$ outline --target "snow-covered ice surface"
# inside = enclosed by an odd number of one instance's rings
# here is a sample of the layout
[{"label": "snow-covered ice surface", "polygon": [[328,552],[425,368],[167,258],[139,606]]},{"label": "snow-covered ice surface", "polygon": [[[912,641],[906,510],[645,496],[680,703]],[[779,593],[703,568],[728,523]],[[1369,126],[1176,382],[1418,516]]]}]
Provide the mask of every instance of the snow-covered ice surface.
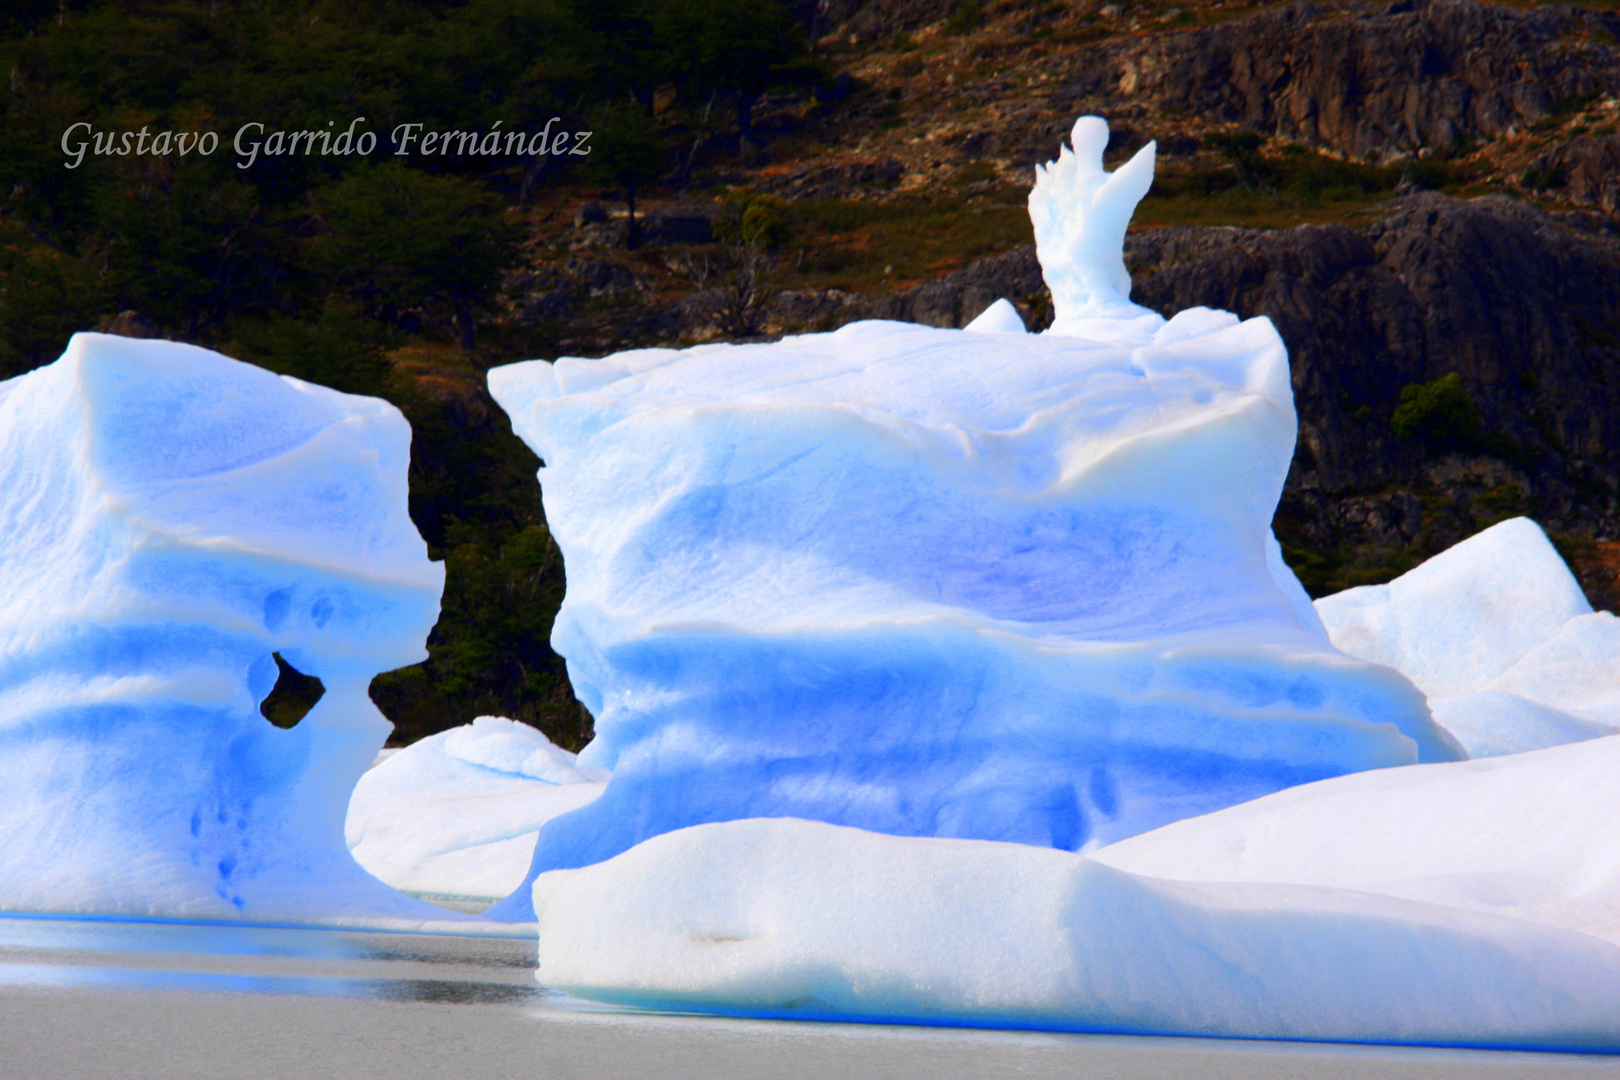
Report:
[{"label": "snow-covered ice surface", "polygon": [[[444,579],[406,513],[409,426],[391,405],[287,379],[191,345],[79,333],[58,362],[0,384],[0,808],[0,911],[303,921],[445,920],[450,914],[383,886],[353,862],[342,837],[348,795],[391,729],[366,694],[374,674],[422,659]],[[325,684],[325,696],[294,729],[277,730],[257,710],[278,677],[272,651]]]},{"label": "snow-covered ice surface", "polygon": [[354,858],[373,875],[399,889],[446,898],[495,901],[509,894],[522,882],[531,861],[538,830],[552,818],[585,805],[602,793],[606,775],[577,765],[573,755],[551,744],[540,731],[504,718],[480,717],[474,723],[436,734],[393,753],[362,776],[349,805],[346,834]]},{"label": "snow-covered ice surface", "polygon": [[1135,837],[1086,856],[1011,844],[887,836],[787,818],[702,825],[654,838],[603,864],[542,875],[533,886],[540,931],[538,979],[580,996],[627,1004],[801,1017],[838,1017],[1178,1034],[1620,1051],[1620,737],[1488,760],[1379,770],[1313,783]]},{"label": "snow-covered ice surface", "polygon": [[1214,814],[1170,825],[1097,852],[1099,860],[1133,873],[1192,881],[1249,881],[1346,888],[1581,931],[1620,943],[1620,735],[1570,745],[1441,766],[1373,771],[1293,789]]},{"label": "snow-covered ice surface", "polygon": [[[1168,320],[1130,303],[1120,244],[1132,209],[1152,178],[1152,146],[1113,175],[1100,169],[1107,128],[1088,117],[1030,196],[1041,257],[1058,306],[1054,331],[1032,336],[995,308],[980,329],[959,331],[877,320],[766,344],[632,351],[593,361],[526,362],[490,372],[491,391],[539,457],[548,522],[567,559],[568,591],[552,637],[597,728],[580,761],[614,772],[603,797],[541,830],[533,871],[587,865],[683,825],[754,816],[797,816],[891,833],[1007,840],[1073,851],[1302,783],[1358,770],[1461,756],[1405,677],[1336,652],[1269,534],[1296,427],[1285,349],[1269,321],[1198,308]],[[527,889],[497,913],[525,917]]]},{"label": "snow-covered ice surface", "polygon": [[1388,584],[1355,588],[1318,600],[1315,605],[1335,646],[1353,656],[1397,668],[1426,693],[1434,716],[1475,758],[1531,750],[1620,732],[1620,619],[1606,612],[1593,612],[1580,587],[1541,529],[1527,518],[1516,518],[1497,524],[1439,554]]}]

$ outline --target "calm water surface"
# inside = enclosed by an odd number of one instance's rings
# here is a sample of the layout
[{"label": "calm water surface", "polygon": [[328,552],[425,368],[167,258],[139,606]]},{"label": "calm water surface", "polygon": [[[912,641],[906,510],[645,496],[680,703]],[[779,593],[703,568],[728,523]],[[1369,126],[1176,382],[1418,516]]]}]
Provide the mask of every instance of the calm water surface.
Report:
[{"label": "calm water surface", "polygon": [[305,1078],[538,1078],[542,1080],[751,1080],[755,1078],[1095,1078],[1099,1080],[1530,1080],[1537,1078],[1620,1079],[1620,1058],[1612,1057],[1220,1040],[1078,1035],[920,1027],[737,1020],[612,1009],[577,1001],[533,983],[532,940],[311,930],[14,918],[0,918],[0,1078],[25,1080]]}]

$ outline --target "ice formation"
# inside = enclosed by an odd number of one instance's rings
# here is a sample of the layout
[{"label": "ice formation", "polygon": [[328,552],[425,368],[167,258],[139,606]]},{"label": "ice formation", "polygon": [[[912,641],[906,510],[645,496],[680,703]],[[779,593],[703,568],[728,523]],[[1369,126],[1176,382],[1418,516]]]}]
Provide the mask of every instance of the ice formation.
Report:
[{"label": "ice formation", "polygon": [[1155,1033],[1562,1049],[1620,1049],[1620,737],[1488,760],[1378,770],[1314,783],[1144,834],[1086,856],[1009,844],[886,836],[800,820],[751,820],[698,826],[660,836],[600,865],[543,874],[535,883],[541,982],[582,996],[627,1004],[801,1017],[900,1020]]},{"label": "ice formation", "polygon": [[[1099,860],[1136,874],[1196,882],[1257,882],[1345,889],[1584,932],[1620,947],[1620,783],[1620,735],[1589,742],[1441,766],[1374,771],[1293,789],[1201,818],[1179,822],[1097,852]],[[1620,1008],[1611,1014],[1620,1035]]]},{"label": "ice formation", "polygon": [[356,860],[376,877],[399,889],[437,898],[492,902],[508,895],[522,882],[531,861],[538,830],[551,819],[594,800],[604,788],[607,774],[577,765],[573,755],[551,744],[539,730],[503,718],[479,717],[473,723],[428,737],[390,755],[361,777],[350,802],[346,828],[349,846]]},{"label": "ice formation", "polygon": [[[1075,149],[1039,176],[1030,204],[1059,322],[1047,334],[1025,334],[1009,304],[965,332],[876,320],[766,344],[630,351],[595,361],[528,362],[491,371],[491,391],[545,465],[540,474],[549,524],[566,557],[569,587],[552,636],[598,732],[580,761],[614,771],[603,797],[542,829],[531,873],[605,860],[654,835],[698,823],[748,817],[801,817],[895,834],[1004,840],[1065,849],[1084,849],[1301,783],[1364,769],[1461,756],[1405,677],[1331,649],[1306,595],[1281,560],[1269,525],[1291,456],[1296,427],[1285,348],[1269,321],[1195,308],[1168,320],[1130,303],[1120,246],[1131,210],[1151,179],[1152,146],[1112,176],[1102,170],[1103,122],[1086,117],[1075,128]],[[521,889],[497,913],[524,918],[530,897]]]},{"label": "ice formation", "polygon": [[1060,146],[1058,160],[1036,167],[1036,181],[1028,200],[1038,258],[1054,303],[1054,322],[1050,332],[1070,336],[1100,335],[1105,340],[1135,336],[1143,326],[1151,331],[1163,320],[1156,314],[1130,302],[1131,280],[1124,261],[1124,240],[1136,205],[1149,192],[1154,174],[1156,143],[1150,142],[1112,174],[1103,169],[1103,155],[1109,140],[1108,125],[1099,117],[1081,117],[1073,127],[1070,146]]},{"label": "ice formation", "polygon": [[1315,602],[1334,645],[1348,654],[1398,669],[1426,693],[1435,719],[1455,735],[1473,757],[1518,752],[1616,733],[1620,728],[1620,619],[1609,613],[1595,613],[1566,565],[1538,526],[1525,517],[1504,521],[1458,544],[1386,585],[1357,587]]},{"label": "ice formation", "polygon": [[[366,693],[374,674],[422,659],[444,579],[406,513],[409,426],[387,403],[311,386],[184,344],[79,333],[58,362],[0,384],[0,775],[0,910],[260,919],[437,918],[447,914],[383,886],[353,863],[342,837],[348,795],[391,729]],[[273,652],[324,683],[325,695],[296,728],[274,728],[257,710],[278,677]]]}]

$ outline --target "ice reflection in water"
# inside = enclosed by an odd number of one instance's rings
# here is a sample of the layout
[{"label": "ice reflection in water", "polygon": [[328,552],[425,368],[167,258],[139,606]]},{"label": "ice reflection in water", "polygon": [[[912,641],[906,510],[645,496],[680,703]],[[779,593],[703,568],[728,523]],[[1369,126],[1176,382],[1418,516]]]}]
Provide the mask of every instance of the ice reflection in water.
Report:
[{"label": "ice reflection in water", "polygon": [[0,1075],[45,1080],[115,1077],[119,1080],[285,1080],[340,1075],[347,1080],[434,1078],[598,1080],[764,1080],[833,1075],[848,1080],[1103,1077],[1124,1080],[1590,1080],[1620,1078],[1620,1060],[1610,1057],[1360,1046],[749,1020],[652,1013],[582,1002],[533,983],[533,938],[447,936],[318,929],[0,917]]},{"label": "ice reflection in water", "polygon": [[0,917],[0,986],[96,987],[353,998],[455,1004],[537,1004],[566,998],[533,983],[534,943],[529,937],[462,937],[321,929]]},{"label": "ice reflection in water", "polygon": [[402,979],[370,979],[237,975],[165,970],[140,970],[70,966],[8,964],[0,967],[0,986],[100,987],[148,990],[178,990],[198,992],[286,995],[313,997],[349,997],[391,1001],[451,1004],[538,1004],[564,1000],[567,996],[536,985],[485,984],[442,980]]}]

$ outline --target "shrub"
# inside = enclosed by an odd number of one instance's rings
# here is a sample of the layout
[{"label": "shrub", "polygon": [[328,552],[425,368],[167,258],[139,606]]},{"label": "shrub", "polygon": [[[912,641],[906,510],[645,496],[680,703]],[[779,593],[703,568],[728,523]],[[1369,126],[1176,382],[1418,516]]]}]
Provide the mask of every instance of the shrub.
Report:
[{"label": "shrub", "polygon": [[793,235],[786,202],[771,196],[749,191],[738,191],[728,196],[724,201],[714,229],[716,238],[724,243],[746,246],[759,246],[773,250],[783,246]]},{"label": "shrub", "polygon": [[1526,170],[1521,178],[1523,186],[1530,190],[1541,191],[1561,186],[1564,182],[1565,174],[1561,167],[1554,165],[1545,166],[1534,166]]},{"label": "shrub", "polygon": [[1402,389],[1398,405],[1391,418],[1392,428],[1398,437],[1404,439],[1420,437],[1442,445],[1469,445],[1478,441],[1481,417],[1458,372],[1452,372],[1430,382],[1410,384]]}]

